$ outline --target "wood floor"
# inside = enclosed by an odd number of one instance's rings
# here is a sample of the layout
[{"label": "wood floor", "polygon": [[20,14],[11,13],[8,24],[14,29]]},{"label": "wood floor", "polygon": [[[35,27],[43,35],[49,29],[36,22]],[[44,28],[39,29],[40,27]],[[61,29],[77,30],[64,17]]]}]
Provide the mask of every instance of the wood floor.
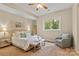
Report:
[{"label": "wood floor", "polygon": [[0,56],[75,56],[79,55],[79,54],[75,53],[75,51],[74,50],[69,48],[63,49],[62,49],[58,47],[53,43],[49,43],[47,42],[46,41],[45,46],[43,46],[39,49],[35,50],[33,49],[27,52],[24,51],[14,46],[8,46],[4,48],[0,48]]}]

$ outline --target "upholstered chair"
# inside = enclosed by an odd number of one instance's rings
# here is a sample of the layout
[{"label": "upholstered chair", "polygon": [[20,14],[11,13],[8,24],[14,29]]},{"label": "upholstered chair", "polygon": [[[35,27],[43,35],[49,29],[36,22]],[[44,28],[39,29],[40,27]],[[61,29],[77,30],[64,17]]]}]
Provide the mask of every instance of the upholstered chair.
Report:
[{"label": "upholstered chair", "polygon": [[70,34],[66,33],[62,34],[59,38],[58,36],[55,41],[56,45],[62,47],[62,48],[66,48],[71,47],[72,43],[72,36]]}]

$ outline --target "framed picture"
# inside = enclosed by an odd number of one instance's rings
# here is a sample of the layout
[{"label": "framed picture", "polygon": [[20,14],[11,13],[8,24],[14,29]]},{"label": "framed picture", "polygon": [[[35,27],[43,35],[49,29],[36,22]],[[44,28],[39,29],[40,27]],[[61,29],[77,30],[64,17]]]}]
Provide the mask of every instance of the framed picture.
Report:
[{"label": "framed picture", "polygon": [[52,19],[46,20],[43,22],[43,27],[44,31],[55,30],[60,30],[61,24],[61,17],[53,17]]}]

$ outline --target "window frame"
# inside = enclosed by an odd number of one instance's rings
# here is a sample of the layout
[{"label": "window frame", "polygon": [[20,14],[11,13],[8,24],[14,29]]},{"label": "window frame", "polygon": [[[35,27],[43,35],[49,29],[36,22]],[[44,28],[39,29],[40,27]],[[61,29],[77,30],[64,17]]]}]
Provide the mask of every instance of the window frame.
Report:
[{"label": "window frame", "polygon": [[61,29],[61,16],[56,17],[55,15],[54,17],[49,19],[49,22],[52,18],[53,21],[53,19],[57,20],[55,19],[59,20],[59,29],[45,29],[45,21],[48,21],[46,20],[47,19],[43,20],[43,31],[60,31]]}]

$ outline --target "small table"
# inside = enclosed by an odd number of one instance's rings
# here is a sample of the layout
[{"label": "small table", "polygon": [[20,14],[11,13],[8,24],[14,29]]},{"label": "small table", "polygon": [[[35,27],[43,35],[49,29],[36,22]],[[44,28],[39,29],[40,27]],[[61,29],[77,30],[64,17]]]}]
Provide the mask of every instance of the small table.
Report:
[{"label": "small table", "polygon": [[40,48],[42,48],[40,47],[45,45],[45,41],[44,43],[45,39],[41,39],[43,40],[33,42],[31,45],[33,45],[34,49]]}]

